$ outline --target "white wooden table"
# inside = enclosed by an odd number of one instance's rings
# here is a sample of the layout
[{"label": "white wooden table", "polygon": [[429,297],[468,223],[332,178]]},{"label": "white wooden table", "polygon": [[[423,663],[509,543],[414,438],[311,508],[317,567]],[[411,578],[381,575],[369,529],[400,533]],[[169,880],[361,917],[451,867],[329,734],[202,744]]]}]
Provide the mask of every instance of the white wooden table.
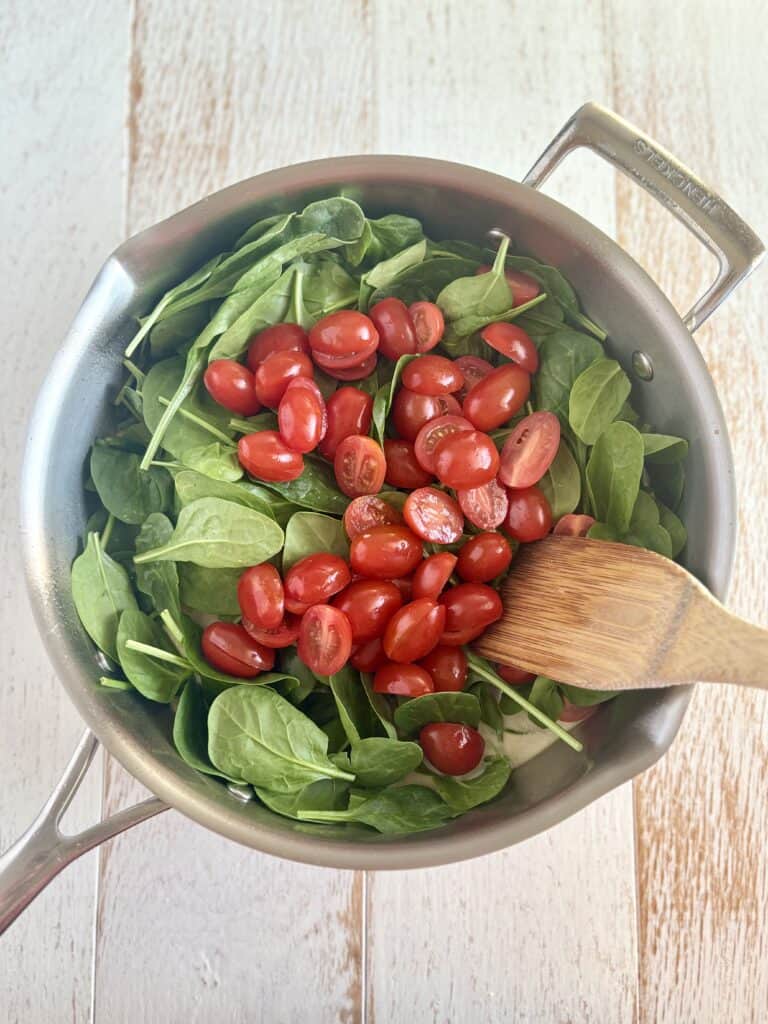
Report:
[{"label": "white wooden table", "polygon": [[[603,102],[637,123],[717,186],[764,238],[768,237],[768,81],[764,44],[768,20],[761,0],[551,2],[542,5],[518,0],[236,0],[187,4],[172,0],[7,0],[2,6],[2,278],[4,285],[2,403],[2,670],[0,848],[20,832],[48,792],[83,728],[44,656],[27,606],[18,554],[17,480],[27,414],[44,371],[97,268],[119,240],[211,191],[265,169],[313,157],[356,152],[403,152],[451,158],[519,177],[571,112],[587,98]],[[768,1006],[768,702],[762,694],[699,691],[672,752],[650,772],[549,833],[512,850],[459,866],[421,872],[367,875],[300,867],[241,849],[170,812],[79,861],[37,900],[0,943],[0,1019],[25,1024],[156,1022],[583,1022],[763,1022]],[[743,288],[697,337],[718,385],[735,447],[742,527],[731,606],[768,625],[766,511],[768,464],[768,271]],[[590,217],[635,253],[682,309],[712,273],[707,256],[639,192],[588,157],[576,157],[558,174],[550,191]],[[142,793],[115,763],[107,760],[91,774],[70,816],[81,826]]]}]

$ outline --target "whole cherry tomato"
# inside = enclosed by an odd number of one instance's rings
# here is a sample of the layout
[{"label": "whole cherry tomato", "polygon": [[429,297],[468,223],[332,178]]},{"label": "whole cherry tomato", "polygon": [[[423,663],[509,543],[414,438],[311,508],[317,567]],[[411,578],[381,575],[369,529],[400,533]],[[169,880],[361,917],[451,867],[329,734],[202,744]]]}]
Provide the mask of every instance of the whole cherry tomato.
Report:
[{"label": "whole cherry tomato", "polygon": [[371,640],[362,643],[353,648],[349,663],[360,672],[374,673],[388,662],[383,646],[381,637],[376,637]]},{"label": "whole cherry tomato", "polygon": [[[508,269],[504,272],[512,294],[513,306],[518,306],[529,302],[539,294],[541,289],[539,284],[533,277],[518,271]],[[480,274],[485,273],[491,270],[491,266],[482,266],[475,273]]]},{"label": "whole cherry tomato", "polygon": [[401,355],[417,353],[417,341],[412,318],[405,304],[399,299],[391,297],[377,303],[368,311],[379,335],[379,352],[390,360],[397,360]]},{"label": "whole cherry tomato", "polygon": [[353,499],[345,511],[343,518],[343,526],[350,540],[357,535],[379,525],[402,523],[402,515],[396,507],[385,500],[375,495],[364,495]]},{"label": "whole cherry tomato", "polygon": [[548,411],[539,411],[526,416],[516,425],[502,448],[499,481],[509,487],[519,489],[529,487],[541,480],[556,456],[560,442],[560,422],[556,415]]},{"label": "whole cherry tomato", "polygon": [[284,596],[283,585],[276,568],[267,562],[245,569],[239,579],[237,590],[238,603],[243,615],[261,628],[272,629],[280,625],[284,615]]},{"label": "whole cherry tomato", "polygon": [[348,618],[351,626],[353,643],[357,644],[382,636],[393,615],[401,608],[403,601],[399,588],[392,582],[385,580],[364,579],[353,581],[339,594],[332,601],[333,606],[339,608]]},{"label": "whole cherry tomato", "polygon": [[312,605],[302,617],[298,640],[298,653],[300,658],[312,673],[324,676],[331,676],[340,671],[349,659],[352,647],[352,635],[350,623],[346,616],[338,609],[326,604]]},{"label": "whole cherry tomato", "polygon": [[507,571],[512,559],[512,551],[506,538],[497,532],[485,532],[475,536],[465,543],[459,552],[456,570],[461,579],[467,582],[486,583]]},{"label": "whole cherry tomato", "polygon": [[499,526],[505,519],[508,509],[508,498],[506,490],[496,480],[492,480],[487,483],[474,488],[457,490],[457,496],[460,508],[465,516],[473,525],[482,530],[492,530]]},{"label": "whole cherry tomato", "polygon": [[441,552],[428,557],[421,562],[414,573],[412,595],[414,599],[425,598],[436,600],[448,582],[457,562],[457,556],[449,552]]},{"label": "whole cherry tomato", "polygon": [[438,417],[450,415],[458,416],[462,412],[458,402],[452,395],[427,396],[415,393],[406,388],[400,388],[393,401],[391,413],[392,421],[399,436],[413,443],[424,424]]},{"label": "whole cherry tomato", "polygon": [[409,602],[414,598],[413,589],[413,582],[414,576],[409,576],[400,577],[389,580],[397,586],[400,592],[402,600],[404,604]]},{"label": "whole cherry tomato", "polygon": [[464,384],[456,396],[462,403],[470,389],[477,383],[493,371],[494,367],[491,363],[481,357],[470,355],[465,355],[457,358],[455,362],[457,366],[461,371],[464,377]]},{"label": "whole cherry tomato", "polygon": [[325,458],[332,460],[340,443],[344,438],[355,435],[367,435],[371,426],[372,419],[373,397],[355,387],[347,386],[340,388],[331,395],[326,403],[327,423],[327,430],[319,446],[319,451]]},{"label": "whole cherry tomato", "polygon": [[463,415],[472,422],[475,427],[484,431],[492,430],[501,426],[518,413],[527,400],[530,392],[530,375],[519,366],[513,363],[507,363],[495,369],[476,384],[469,392],[463,402]]},{"label": "whole cherry tomato", "polygon": [[452,646],[463,645],[478,637],[490,625],[501,617],[503,610],[501,599],[496,591],[483,583],[463,583],[446,590],[438,601],[446,608],[445,630],[439,643]]},{"label": "whole cherry tomato", "polygon": [[446,611],[442,606],[427,598],[422,598],[411,602],[401,608],[390,618],[385,630],[383,640],[384,650],[390,660],[401,663],[410,663],[426,656],[437,644],[443,632],[446,619]]},{"label": "whole cherry tomato", "polygon": [[304,470],[303,456],[287,446],[278,432],[266,430],[242,436],[238,442],[238,459],[245,470],[253,477],[266,481],[284,482],[298,478]]},{"label": "whole cherry tomato", "polygon": [[432,395],[449,394],[460,390],[464,382],[464,377],[454,361],[440,355],[425,355],[418,357],[407,364],[402,373],[402,380],[403,386],[419,394]]},{"label": "whole cherry tomato", "polygon": [[345,382],[365,379],[376,369],[377,362],[376,352],[361,361],[347,368],[343,368],[328,366],[323,367],[325,373],[332,378]]},{"label": "whole cherry tomato", "polygon": [[267,328],[255,335],[249,344],[247,356],[247,365],[254,374],[261,362],[274,352],[281,351],[299,351],[309,355],[310,349],[306,331],[297,324],[289,323],[283,323]]},{"label": "whole cherry tomato", "polygon": [[390,486],[409,490],[425,486],[433,481],[433,475],[425,470],[420,464],[416,457],[413,444],[409,441],[384,439],[384,450],[386,461],[386,473],[385,480]]},{"label": "whole cherry tomato", "polygon": [[587,536],[589,530],[596,520],[591,515],[570,513],[562,516],[555,525],[552,534],[559,535],[583,537]]},{"label": "whole cherry tomato", "polygon": [[276,627],[272,629],[264,629],[251,622],[247,617],[243,617],[242,624],[249,636],[259,643],[271,649],[281,649],[293,645],[297,642],[301,620],[301,616],[287,612],[282,622]]},{"label": "whole cherry tomato", "polygon": [[537,372],[539,365],[538,350],[529,335],[519,325],[503,322],[498,322],[486,326],[481,332],[481,338],[491,347],[524,369],[531,374]]},{"label": "whole cherry tomato", "polygon": [[474,429],[471,423],[462,416],[450,415],[444,415],[428,421],[418,432],[414,446],[415,457],[424,470],[433,475],[435,468],[435,451],[439,443],[447,437],[462,432],[470,431]]},{"label": "whole cherry tomato", "polygon": [[441,440],[436,447],[434,461],[436,474],[442,483],[454,489],[465,489],[478,487],[494,479],[499,471],[499,453],[489,435],[477,430],[456,433]]},{"label": "whole cherry tomato", "polygon": [[371,529],[352,538],[350,546],[350,563],[354,571],[367,578],[386,579],[394,579],[410,575],[422,560],[423,554],[423,543],[406,526],[385,524]]},{"label": "whole cherry tomato", "polygon": [[309,331],[309,343],[314,359],[328,357],[343,360],[335,365],[339,368],[345,368],[344,362],[352,357],[358,357],[346,363],[346,368],[367,358],[376,350],[379,340],[379,335],[371,319],[363,313],[353,310],[341,310],[323,317]]},{"label": "whole cherry tomato", "polygon": [[298,377],[313,379],[313,367],[311,359],[303,352],[292,350],[285,350],[272,353],[259,364],[254,374],[254,388],[257,397],[262,404],[276,409],[290,381]]},{"label": "whole cherry tomato", "polygon": [[386,471],[386,462],[383,450],[377,442],[368,436],[356,435],[345,438],[339,443],[334,458],[334,472],[338,486],[344,494],[352,498],[363,495],[375,494],[380,490],[384,482]]},{"label": "whole cherry tomato", "polygon": [[213,622],[204,629],[201,640],[201,648],[206,661],[219,671],[239,678],[254,678],[262,672],[271,670],[274,664],[274,652],[254,641],[240,624],[227,622]]},{"label": "whole cherry tomato", "polygon": [[441,310],[436,304],[428,301],[417,301],[410,305],[408,311],[411,318],[416,339],[416,351],[423,353],[429,351],[437,345],[442,339],[444,331],[444,318]]},{"label": "whole cherry tomato", "polygon": [[438,645],[425,657],[419,661],[419,665],[428,671],[433,680],[435,691],[442,692],[455,692],[463,690],[468,676],[468,660],[461,647]]},{"label": "whole cherry tomato", "polygon": [[478,766],[484,754],[485,744],[481,734],[473,728],[462,723],[436,722],[423,727],[419,734],[419,742],[426,758],[434,768],[447,775],[456,776],[464,775]]},{"label": "whole cherry tomato", "polygon": [[411,698],[434,692],[434,685],[431,677],[426,670],[417,665],[388,662],[375,672],[373,688],[375,692]]},{"label": "whole cherry tomato", "polygon": [[403,515],[406,523],[417,536],[426,541],[441,544],[450,544],[455,542],[462,536],[464,525],[464,518],[457,503],[448,493],[431,487],[421,487],[411,492],[406,499],[403,510]]},{"label": "whole cherry tomato", "polygon": [[338,555],[320,552],[302,558],[291,567],[285,576],[283,585],[287,610],[301,614],[310,606],[328,602],[330,598],[339,593],[350,583],[351,575],[347,563]]},{"label": "whole cherry tomato", "polygon": [[503,527],[506,533],[522,543],[539,540],[548,534],[552,524],[551,506],[543,493],[536,485],[524,489],[509,491],[509,508]]},{"label": "whole cherry tomato", "polygon": [[236,361],[228,359],[221,359],[210,363],[204,373],[204,384],[209,393],[216,402],[236,414],[247,417],[254,415],[260,410],[261,406],[254,389],[254,377],[250,370]]},{"label": "whole cherry tomato", "polygon": [[278,407],[278,418],[279,432],[288,446],[294,450],[305,453],[315,449],[325,434],[327,427],[326,407],[321,393],[314,381],[306,378],[298,378],[289,382]]},{"label": "whole cherry tomato", "polygon": [[496,664],[496,671],[501,678],[512,685],[525,685],[533,682],[536,677],[535,673],[528,672],[525,670],[514,666],[508,665]]}]

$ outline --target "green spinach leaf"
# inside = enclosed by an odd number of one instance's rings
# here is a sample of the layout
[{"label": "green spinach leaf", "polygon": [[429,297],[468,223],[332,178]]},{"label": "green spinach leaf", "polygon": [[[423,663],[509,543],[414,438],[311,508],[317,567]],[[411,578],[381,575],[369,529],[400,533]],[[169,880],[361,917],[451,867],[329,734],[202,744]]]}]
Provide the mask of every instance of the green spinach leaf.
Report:
[{"label": "green spinach leaf", "polygon": [[102,550],[98,534],[90,533],[83,553],[74,560],[71,573],[71,584],[74,604],[83,627],[99,649],[117,661],[117,636],[119,617],[126,610],[138,610],[135,596],[126,570]]},{"label": "green spinach leaf", "polygon": [[395,394],[398,389],[402,372],[409,362],[419,357],[415,354],[408,354],[399,357],[396,363],[393,376],[390,382],[381,386],[378,390],[374,398],[372,418],[374,432],[379,442],[383,445],[386,435],[386,423]]},{"label": "green spinach leaf", "polygon": [[570,394],[576,378],[589,366],[603,357],[603,346],[595,339],[574,330],[563,328],[547,336],[543,341],[539,352],[540,368],[535,380],[536,404],[538,409],[549,410],[557,414],[563,424],[567,426]]},{"label": "green spinach leaf", "polygon": [[338,489],[332,469],[321,459],[304,455],[304,472],[296,480],[285,482],[270,482],[264,485],[269,490],[279,494],[294,505],[315,511],[342,516],[350,500]]},{"label": "green spinach leaf", "polygon": [[337,822],[350,821],[364,823],[384,834],[403,834],[428,830],[444,824],[452,815],[450,808],[434,790],[417,784],[384,789],[379,793],[345,811],[298,811],[298,819],[326,822]]},{"label": "green spinach leaf", "polygon": [[271,810],[288,818],[299,819],[300,812],[305,813],[343,810],[346,805],[349,783],[338,779],[320,779],[295,792],[289,793],[274,792],[262,787],[255,787],[256,796]]},{"label": "green spinach leaf", "polygon": [[[196,611],[213,615],[240,616],[240,609],[237,597],[237,586],[242,572],[242,568],[224,568],[214,569],[202,567],[190,562],[179,562],[178,566],[170,562],[154,562],[137,568],[137,574],[139,569],[147,569],[151,566],[171,566],[178,571],[181,603],[186,607]],[[180,619],[177,613],[175,620]]]},{"label": "green spinach leaf", "polygon": [[320,552],[337,555],[345,559],[349,557],[349,542],[340,520],[323,514],[309,511],[295,512],[288,522],[285,529],[285,542],[283,550],[282,563],[283,573],[287,572],[295,563],[308,556]]},{"label": "green spinach leaf", "polygon": [[607,426],[616,418],[631,390],[631,383],[619,363],[611,359],[600,359],[582,371],[573,383],[569,401],[569,423],[575,434],[586,444],[594,445]]},{"label": "green spinach leaf", "polygon": [[169,509],[172,490],[172,479],[166,470],[154,466],[145,472],[139,469],[140,458],[137,454],[102,444],[97,442],[92,449],[90,460],[91,477],[101,500],[107,510],[120,520],[131,525],[139,525],[152,513],[164,512]]},{"label": "green spinach leaf", "polygon": [[608,426],[597,440],[590,455],[586,471],[587,480],[592,495],[596,518],[615,528],[620,533],[625,533],[628,529],[639,490],[643,467],[644,454],[642,437],[636,429],[625,421],[616,421]]},{"label": "green spinach leaf", "polygon": [[116,639],[118,659],[128,680],[146,698],[161,703],[170,703],[184,681],[191,674],[191,668],[185,668],[159,660],[127,646],[127,641],[133,641],[151,646],[174,654],[169,645],[162,630],[156,621],[137,610],[126,610],[120,616]]},{"label": "green spinach leaf", "polygon": [[688,450],[688,443],[685,439],[671,435],[667,435],[652,433],[643,433],[643,437],[645,456],[648,461],[659,464],[668,464],[678,462],[686,458]]},{"label": "green spinach leaf", "polygon": [[556,456],[538,485],[545,495],[551,507],[553,520],[557,521],[561,516],[572,512],[578,507],[581,496],[581,475],[577,464],[566,442],[561,440]]},{"label": "green spinach leaf", "polygon": [[243,779],[229,777],[213,766],[208,756],[208,734],[207,719],[209,706],[202,688],[194,679],[190,679],[185,685],[178,702],[174,717],[172,736],[177,751],[187,765],[203,773],[224,778],[236,784],[245,784]]},{"label": "green spinach leaf", "polygon": [[461,814],[496,797],[505,787],[511,774],[511,765],[504,756],[496,756],[485,761],[482,773],[471,778],[461,777],[435,776],[434,781],[435,788],[438,793],[455,814]]},{"label": "green spinach leaf", "polygon": [[387,738],[372,737],[353,742],[351,748],[351,771],[355,774],[357,783],[367,788],[376,788],[386,786],[399,781],[418,767],[422,760],[422,750],[418,743]]},{"label": "green spinach leaf", "polygon": [[[160,613],[167,608],[176,621],[180,616],[179,578],[176,565],[172,562],[151,562],[136,566],[136,587],[151,600],[155,610]],[[173,525],[169,518],[161,513],[152,513],[144,522],[135,540],[135,550],[138,554],[165,545],[173,534]]]},{"label": "green spinach leaf", "polygon": [[474,728],[478,726],[481,716],[480,704],[475,695],[468,692],[436,692],[407,700],[396,708],[394,715],[395,724],[402,735],[412,735],[418,732],[423,726],[433,722],[453,722],[466,724]]},{"label": "green spinach leaf", "polygon": [[662,504],[659,508],[660,518],[660,524],[668,533],[670,537],[671,553],[671,557],[676,558],[680,553],[684,547],[687,541],[687,530],[684,524],[675,513]]},{"label": "green spinach leaf", "polygon": [[225,446],[221,442],[215,441],[205,445],[192,447],[184,450],[179,457],[182,464],[192,470],[216,480],[228,482],[236,482],[242,478],[243,472],[237,456],[237,449],[233,446]]},{"label": "green spinach leaf", "polygon": [[348,666],[329,679],[330,688],[345,732],[350,743],[358,743],[361,739],[384,734],[385,731],[369,701],[358,672]]}]

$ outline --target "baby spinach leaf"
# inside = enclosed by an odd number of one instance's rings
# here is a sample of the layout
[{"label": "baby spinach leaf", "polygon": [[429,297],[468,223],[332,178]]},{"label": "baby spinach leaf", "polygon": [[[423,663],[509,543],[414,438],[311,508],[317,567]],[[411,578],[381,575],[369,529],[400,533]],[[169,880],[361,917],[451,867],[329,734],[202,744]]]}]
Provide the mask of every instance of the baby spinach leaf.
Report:
[{"label": "baby spinach leaf", "polygon": [[225,446],[221,442],[215,441],[208,444],[185,449],[179,457],[181,464],[203,475],[226,482],[237,482],[243,477],[243,471],[237,456],[237,449],[233,446]]},{"label": "baby spinach leaf", "polygon": [[203,773],[224,778],[236,784],[244,784],[242,779],[229,777],[213,766],[208,756],[208,734],[207,719],[209,706],[201,686],[193,679],[189,679],[183,689],[174,716],[172,736],[177,751],[187,765]]},{"label": "baby spinach leaf", "polygon": [[417,358],[417,354],[408,354],[399,357],[395,365],[394,373],[390,382],[381,386],[377,392],[374,399],[372,416],[373,430],[380,444],[384,444],[387,418],[390,411],[393,400],[398,387],[403,370],[408,363]]},{"label": "baby spinach leaf", "polygon": [[623,405],[631,390],[631,383],[617,361],[610,359],[600,359],[590,365],[575,379],[570,395],[568,416],[571,428],[584,443],[594,445],[607,426],[613,421]]},{"label": "baby spinach leaf", "polygon": [[329,685],[345,732],[350,743],[355,743],[365,738],[384,734],[384,730],[370,703],[357,671],[348,666],[329,678]]},{"label": "baby spinach leaf", "polygon": [[481,712],[481,720],[494,731],[498,739],[502,740],[504,726],[502,713],[499,705],[498,692],[489,682],[482,680],[472,685],[469,691],[479,700]]},{"label": "baby spinach leaf", "polygon": [[161,318],[152,329],[149,336],[150,350],[153,359],[157,360],[167,358],[179,352],[192,342],[210,319],[209,306],[203,301],[201,304],[177,311],[166,318]]},{"label": "baby spinach leaf", "polygon": [[588,367],[603,356],[603,346],[595,339],[574,330],[563,328],[547,336],[542,343],[539,353],[540,359],[540,368],[535,380],[537,409],[549,410],[557,414],[563,424],[567,425],[570,393],[576,378]]},{"label": "baby spinach leaf", "polygon": [[[151,600],[156,611],[161,612],[168,609],[176,621],[180,616],[179,579],[176,565],[172,562],[151,562],[136,566],[136,587]],[[135,541],[135,550],[138,554],[166,544],[172,535],[174,527],[169,518],[161,513],[152,513],[144,522]]]},{"label": "baby spinach leaf", "polygon": [[[186,607],[196,611],[214,615],[240,616],[240,609],[237,597],[237,585],[242,572],[242,568],[224,568],[214,569],[201,567],[191,562],[179,562],[178,566],[171,562],[155,562],[142,566],[138,566],[136,570],[170,565],[178,574],[181,602]],[[173,617],[178,621],[178,614]]]},{"label": "baby spinach leaf", "polygon": [[387,738],[372,737],[353,742],[351,748],[351,770],[355,775],[358,784],[368,788],[376,788],[386,786],[399,781],[418,767],[422,760],[422,750],[418,743]]},{"label": "baby spinach leaf", "polygon": [[[505,260],[509,244],[509,238],[503,237],[492,267],[487,273],[456,279],[446,286],[438,295],[437,302],[444,315],[447,325],[473,317],[495,316],[509,310],[513,305],[511,290],[504,274]],[[458,337],[473,331],[454,330]]]},{"label": "baby spinach leaf", "polygon": [[428,830],[444,824],[451,816],[451,809],[434,790],[417,784],[384,789],[379,793],[345,811],[298,811],[298,819],[326,822],[352,821],[364,823],[384,834],[403,834]]},{"label": "baby spinach leaf", "polygon": [[671,557],[676,558],[685,546],[687,539],[687,531],[685,526],[676,514],[662,504],[659,509],[660,517],[660,525],[666,529],[670,537],[671,551]]},{"label": "baby spinach leaf", "polygon": [[381,218],[368,220],[370,238],[364,258],[365,263],[371,265],[381,262],[410,247],[419,243],[424,238],[422,225],[417,219],[399,214],[388,214]]},{"label": "baby spinach leaf", "polygon": [[182,470],[175,474],[174,483],[177,495],[182,505],[187,505],[200,498],[215,497],[234,502],[253,509],[271,518],[276,506],[281,511],[291,511],[293,507],[290,503],[282,502],[264,487],[246,480],[234,484],[224,481],[217,481],[191,470]]},{"label": "baby spinach leaf", "polygon": [[449,722],[464,723],[476,729],[480,721],[481,714],[479,702],[474,694],[467,692],[435,692],[405,701],[396,708],[394,715],[395,724],[401,734],[412,735],[418,732],[423,726],[433,722]]},{"label": "baby spinach leaf", "polygon": [[116,643],[119,617],[125,610],[138,610],[133,590],[126,570],[102,550],[98,534],[90,533],[83,553],[74,560],[71,572],[71,581],[73,601],[82,625],[97,647],[114,660],[118,660]]},{"label": "baby spinach leaf", "polygon": [[613,692],[592,690],[587,688],[574,686],[569,684],[559,683],[558,686],[563,696],[572,704],[582,707],[597,705],[612,699],[617,695]]},{"label": "baby spinach leaf", "polygon": [[304,472],[296,480],[285,482],[270,482],[263,485],[270,491],[274,491],[296,506],[316,511],[329,513],[342,516],[350,500],[338,489],[332,469],[319,458],[304,455]]},{"label": "baby spinach leaf", "polygon": [[349,555],[349,543],[341,521],[332,517],[311,511],[301,511],[295,513],[289,520],[285,529],[285,542],[283,550],[282,563],[283,573],[287,572],[295,563],[307,556],[320,552],[338,555],[346,560]]},{"label": "baby spinach leaf", "polygon": [[655,501],[651,495],[641,489],[636,498],[631,517],[629,526],[629,530],[633,532],[639,532],[645,529],[658,525],[659,521],[659,510]]},{"label": "baby spinach leaf", "polygon": [[578,300],[575,292],[570,284],[557,268],[538,261],[530,257],[515,255],[508,255],[506,261],[507,267],[527,274],[539,282],[548,295],[555,299],[562,308],[572,311],[578,311]]},{"label": "baby spinach leaf", "polygon": [[387,284],[379,287],[370,297],[371,306],[388,297],[397,297],[407,305],[417,301],[434,301],[445,287],[453,281],[473,274],[479,263],[472,259],[468,259],[451,254],[441,256],[431,257],[401,272]]},{"label": "baby spinach leaf", "polygon": [[679,462],[667,464],[659,464],[649,461],[647,465],[648,474],[656,497],[674,512],[678,509],[683,494],[685,479],[685,472],[683,464]]},{"label": "baby spinach leaf", "polygon": [[307,329],[320,319],[338,310],[353,306],[357,302],[359,290],[358,281],[342,266],[336,260],[322,254],[296,265],[296,274],[290,314],[287,318],[290,322],[299,323]]},{"label": "baby spinach leaf", "polygon": [[299,236],[316,232],[322,234],[337,245],[354,243],[362,235],[366,222],[366,218],[359,204],[346,196],[334,196],[309,203],[295,219],[295,234]]},{"label": "baby spinach leaf", "polygon": [[250,295],[254,289],[257,293],[250,304],[244,309],[220,332],[208,355],[209,362],[221,359],[238,359],[245,351],[248,341],[256,333],[285,320],[290,304],[296,270],[292,265],[285,271],[264,291],[259,288],[247,290],[230,296],[223,305],[241,295]]},{"label": "baby spinach leaf", "polygon": [[620,533],[627,532],[638,493],[643,467],[643,443],[641,435],[635,428],[625,421],[616,421],[608,426],[597,440],[590,455],[586,470],[586,475],[593,499],[596,518],[612,526]]},{"label": "baby spinach leaf", "polygon": [[677,436],[649,433],[643,433],[644,450],[646,459],[651,462],[661,464],[675,463],[685,459],[688,451],[688,441]]},{"label": "baby spinach leaf", "polygon": [[566,442],[561,440],[556,456],[538,485],[545,495],[551,507],[554,522],[565,514],[573,512],[578,506],[581,496],[581,477],[579,468]]},{"label": "baby spinach leaf", "polygon": [[156,621],[137,610],[126,610],[120,616],[116,639],[118,659],[128,680],[146,698],[161,703],[169,703],[192,670],[168,663],[126,646],[127,641],[131,640],[173,653],[163,631]]},{"label": "baby spinach leaf", "polygon": [[670,536],[667,530],[659,524],[644,526],[638,529],[632,529],[621,539],[626,543],[639,547],[651,550],[668,558],[672,558],[672,544]]},{"label": "baby spinach leaf", "polygon": [[587,538],[615,542],[620,542],[623,536],[612,526],[606,523],[596,522],[588,529]]},{"label": "baby spinach leaf", "polygon": [[171,477],[165,469],[153,467],[146,471],[139,470],[140,458],[137,454],[102,444],[97,442],[91,450],[90,467],[91,476],[102,503],[117,519],[132,525],[140,525],[151,513],[164,512],[169,508],[172,489]]},{"label": "baby spinach leaf", "polygon": [[281,671],[287,673],[288,677],[285,681],[275,685],[278,692],[296,706],[301,705],[317,686],[316,678],[301,660],[295,647],[289,647],[280,652],[280,663]]},{"label": "baby spinach leaf", "polygon": [[284,671],[263,672],[249,680],[227,674],[214,669],[203,655],[201,647],[202,630],[198,624],[183,614],[177,625],[180,631],[184,650],[184,656],[194,670],[202,679],[208,693],[217,694],[225,686],[253,687],[266,686],[284,682],[291,678]]},{"label": "baby spinach leaf", "polygon": [[377,693],[373,690],[372,676],[361,672],[361,681],[371,707],[381,726],[379,731],[391,739],[397,739],[397,731],[393,723],[391,708],[384,695]]},{"label": "baby spinach leaf", "polygon": [[338,779],[321,779],[294,793],[276,793],[263,787],[255,787],[256,796],[271,810],[288,818],[297,819],[300,812],[306,813],[311,812],[344,810],[350,784]]},{"label": "baby spinach leaf", "polygon": [[556,682],[548,677],[539,675],[533,683],[527,700],[554,721],[558,720],[563,709],[564,704]]},{"label": "baby spinach leaf", "polygon": [[110,515],[104,508],[100,508],[90,516],[86,523],[84,538],[84,544],[87,544],[88,535],[95,532],[100,534],[100,541],[102,550],[108,553],[115,561],[124,562],[132,559],[134,553],[136,539],[139,532],[136,527],[125,523]]},{"label": "baby spinach leaf", "polygon": [[511,765],[504,756],[495,756],[485,761],[482,773],[471,778],[462,777],[434,776],[435,789],[455,814],[461,814],[496,797],[506,787],[511,771]]},{"label": "baby spinach leaf", "polygon": [[425,258],[427,250],[427,244],[425,238],[386,259],[377,264],[362,277],[360,288],[359,305],[361,309],[367,310],[372,296],[378,290],[390,285],[401,274],[408,269],[421,263]]},{"label": "baby spinach leaf", "polygon": [[[178,389],[183,379],[185,370],[185,360],[179,356],[153,364],[142,385],[143,411],[146,427],[153,433],[161,421],[168,406],[164,406],[160,400],[170,401]],[[192,421],[179,417],[171,420],[165,430],[162,443],[166,451],[178,458],[188,449],[208,445],[211,440],[211,433]],[[222,432],[231,435],[228,424],[231,413],[214,402],[203,388],[192,386],[179,407],[188,411],[209,423]]]}]

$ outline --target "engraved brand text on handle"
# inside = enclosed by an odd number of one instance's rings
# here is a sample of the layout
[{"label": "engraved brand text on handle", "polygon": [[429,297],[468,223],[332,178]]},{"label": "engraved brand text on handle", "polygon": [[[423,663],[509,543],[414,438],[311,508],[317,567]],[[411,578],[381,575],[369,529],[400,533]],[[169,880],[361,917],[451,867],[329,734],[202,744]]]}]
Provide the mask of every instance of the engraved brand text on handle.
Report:
[{"label": "engraved brand text on handle", "polygon": [[711,216],[715,215],[718,209],[718,200],[710,194],[698,184],[673,165],[663,156],[655,150],[643,140],[638,138],[634,143],[634,149],[645,161],[653,166],[673,185],[692,200],[698,207]]}]

